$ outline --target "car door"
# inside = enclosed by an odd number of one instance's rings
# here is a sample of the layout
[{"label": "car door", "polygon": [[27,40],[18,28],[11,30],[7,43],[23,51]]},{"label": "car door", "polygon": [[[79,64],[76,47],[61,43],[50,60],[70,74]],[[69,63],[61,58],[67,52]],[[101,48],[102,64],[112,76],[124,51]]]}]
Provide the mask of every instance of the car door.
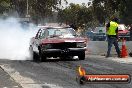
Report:
[{"label": "car door", "polygon": [[39,53],[38,47],[39,47],[41,40],[42,29],[39,29],[39,30],[36,35],[34,41],[33,46],[33,50],[37,53]]}]

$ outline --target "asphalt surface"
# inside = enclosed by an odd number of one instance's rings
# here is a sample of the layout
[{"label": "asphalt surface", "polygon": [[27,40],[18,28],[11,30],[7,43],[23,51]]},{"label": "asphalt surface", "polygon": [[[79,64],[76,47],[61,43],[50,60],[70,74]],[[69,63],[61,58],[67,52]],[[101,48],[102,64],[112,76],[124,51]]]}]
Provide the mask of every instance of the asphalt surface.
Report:
[{"label": "asphalt surface", "polygon": [[[107,41],[90,41],[89,40],[88,45],[89,54],[96,55],[102,55],[106,54],[107,50]],[[132,52],[132,41],[127,41],[126,44],[127,49],[128,53]],[[111,51],[111,54],[114,54],[112,55],[117,54],[115,50],[114,44]],[[122,42],[119,42],[119,47],[121,50],[122,46]]]},{"label": "asphalt surface", "polygon": [[0,88],[22,88],[19,84],[15,82],[15,81],[9,74],[4,71],[5,70],[0,67]]},{"label": "asphalt surface", "polygon": [[[76,60],[66,60],[64,61],[57,59],[48,60],[47,62],[35,63],[37,62],[27,61],[18,61],[4,60],[0,60],[0,65],[2,69],[2,72],[0,72],[2,74],[3,71],[6,76],[7,74],[7,78],[5,78],[1,75],[0,74],[0,79],[4,79],[2,80],[0,81],[1,85],[7,85],[3,83],[7,83],[8,86],[6,87],[2,86],[2,87],[0,85],[0,88],[14,88],[13,86],[17,86],[17,88],[22,88],[19,86],[22,86],[24,88],[131,88],[132,86],[132,82],[131,82],[128,84],[89,84],[81,85],[77,83],[76,78],[76,74],[77,66],[80,65],[86,69],[88,75],[89,74],[128,74],[132,75],[132,62],[130,62],[132,58],[129,58],[129,64],[127,60],[127,59],[113,57],[111,58],[105,58],[104,56],[92,55],[87,55],[86,58],[87,59],[82,61]],[[123,59],[123,61],[120,61],[120,59]],[[7,80],[11,78],[13,79],[11,80]]]}]

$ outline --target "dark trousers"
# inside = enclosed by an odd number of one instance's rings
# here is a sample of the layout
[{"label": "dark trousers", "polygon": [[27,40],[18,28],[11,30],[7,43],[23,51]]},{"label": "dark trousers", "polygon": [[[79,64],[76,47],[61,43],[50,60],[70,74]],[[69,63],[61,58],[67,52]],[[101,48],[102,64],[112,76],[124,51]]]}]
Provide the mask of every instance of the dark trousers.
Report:
[{"label": "dark trousers", "polygon": [[108,38],[107,41],[108,39],[108,44],[107,57],[111,56],[110,55],[111,49],[113,44],[114,44],[116,51],[118,55],[119,58],[120,55],[120,51],[118,42],[116,37],[106,37]]},{"label": "dark trousers", "polygon": [[130,32],[130,41],[132,41],[132,29]]}]

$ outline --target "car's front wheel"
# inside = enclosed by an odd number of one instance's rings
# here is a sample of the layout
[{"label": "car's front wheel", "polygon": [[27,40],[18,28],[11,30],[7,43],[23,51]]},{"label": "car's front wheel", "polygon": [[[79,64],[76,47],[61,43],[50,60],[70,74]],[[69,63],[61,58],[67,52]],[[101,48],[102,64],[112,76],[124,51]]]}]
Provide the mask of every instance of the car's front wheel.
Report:
[{"label": "car's front wheel", "polygon": [[41,63],[42,62],[46,61],[47,57],[43,54],[42,53],[40,49],[39,54]]},{"label": "car's front wheel", "polygon": [[30,56],[32,60],[36,62],[36,60],[37,62],[39,58],[38,54],[33,51],[33,47],[31,46],[30,45],[29,50]]},{"label": "car's front wheel", "polygon": [[79,60],[85,60],[85,51],[81,52],[80,52],[78,56]]}]

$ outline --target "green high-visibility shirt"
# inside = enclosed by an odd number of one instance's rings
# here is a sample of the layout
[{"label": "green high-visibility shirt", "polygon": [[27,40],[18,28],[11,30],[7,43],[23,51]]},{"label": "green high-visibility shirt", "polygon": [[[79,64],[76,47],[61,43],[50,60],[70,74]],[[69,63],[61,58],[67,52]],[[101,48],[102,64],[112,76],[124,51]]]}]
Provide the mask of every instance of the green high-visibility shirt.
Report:
[{"label": "green high-visibility shirt", "polygon": [[118,26],[119,25],[115,22],[111,21],[110,24],[110,26],[108,30],[107,31],[107,35],[116,35],[117,33],[116,34],[116,30]]}]

